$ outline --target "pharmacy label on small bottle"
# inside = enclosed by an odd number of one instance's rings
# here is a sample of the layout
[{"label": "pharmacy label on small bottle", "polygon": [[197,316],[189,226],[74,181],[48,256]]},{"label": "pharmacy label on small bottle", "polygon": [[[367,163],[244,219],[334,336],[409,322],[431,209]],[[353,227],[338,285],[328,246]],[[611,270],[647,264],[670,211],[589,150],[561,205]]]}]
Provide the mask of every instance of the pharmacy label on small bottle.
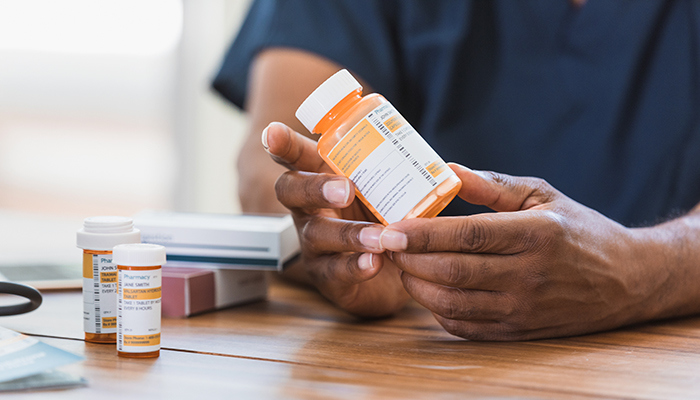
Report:
[{"label": "pharmacy label on small bottle", "polygon": [[161,269],[149,270],[129,270],[119,269],[118,306],[118,315],[117,347],[119,352],[139,353],[156,351],[160,349],[161,318],[161,284],[162,278]]},{"label": "pharmacy label on small bottle", "polygon": [[117,323],[116,297],[117,285],[117,266],[112,263],[112,254],[94,254],[85,252],[83,258],[83,295],[84,309],[83,313],[84,331],[88,333],[99,334],[105,334],[116,333]]},{"label": "pharmacy label on small bottle", "polygon": [[441,183],[454,173],[420,135],[398,112],[390,103],[386,103],[371,111],[352,128],[330,151],[328,158],[334,165],[353,181],[360,192],[388,223],[393,223],[401,220],[424,198]]}]

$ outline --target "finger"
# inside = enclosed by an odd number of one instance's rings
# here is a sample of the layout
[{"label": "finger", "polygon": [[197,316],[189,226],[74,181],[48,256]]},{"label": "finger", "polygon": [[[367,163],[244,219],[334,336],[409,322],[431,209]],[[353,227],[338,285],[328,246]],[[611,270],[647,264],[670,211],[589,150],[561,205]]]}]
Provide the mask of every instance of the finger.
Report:
[{"label": "finger", "polygon": [[291,170],[297,170],[315,172],[332,172],[319,155],[317,151],[317,143],[305,136],[278,122],[271,122],[263,131],[261,137],[262,143],[267,152],[272,156],[273,160]]},{"label": "finger", "polygon": [[401,277],[406,290],[416,301],[436,314],[448,319],[465,320],[499,320],[509,315],[512,311],[508,297],[501,292],[489,291],[460,289],[437,284],[420,279],[404,272]]},{"label": "finger", "polygon": [[289,171],[281,175],[277,180],[275,185],[275,189],[278,200],[286,207],[290,209],[305,208],[343,208],[349,206],[354,199],[354,184],[348,179],[337,175],[312,173],[297,171]]},{"label": "finger", "polygon": [[[336,276],[331,275],[327,277],[328,281],[315,282],[319,292],[342,309],[364,318],[384,317],[393,314],[404,306],[410,298],[406,292],[399,278],[399,271],[384,255],[376,254],[371,255],[366,253],[358,257],[358,266],[362,266],[363,258],[372,257],[373,268],[352,274],[348,277]],[[318,266],[325,269],[331,262]],[[333,268],[333,271],[342,271],[342,268]],[[352,272],[350,268],[346,271]]]},{"label": "finger", "polygon": [[517,254],[527,250],[561,232],[562,223],[558,214],[544,209],[524,212],[489,213],[458,217],[420,218],[405,220],[387,226],[380,239],[383,248],[393,251],[422,252],[452,252],[506,254]]},{"label": "finger", "polygon": [[455,288],[492,291],[505,290],[514,286],[516,280],[523,276],[521,262],[513,256],[452,253],[392,253],[392,259],[398,268],[416,278],[437,284]]},{"label": "finger", "polygon": [[368,280],[374,277],[381,269],[383,265],[383,259],[382,255],[369,253],[334,253],[336,254],[325,256],[321,256],[314,259],[313,264],[309,270],[310,277],[315,282],[315,286],[320,288],[329,286],[328,283],[332,281],[334,287],[338,285],[354,285]]},{"label": "finger", "polygon": [[488,171],[475,171],[458,164],[451,163],[450,166],[463,183],[458,196],[471,204],[484,205],[496,211],[515,211],[528,209],[551,201],[560,194],[544,180],[530,177],[519,177]]},{"label": "finger", "polygon": [[506,324],[496,321],[468,321],[445,318],[434,313],[433,314],[437,321],[446,331],[453,335],[475,341],[507,341],[522,340],[527,338],[513,331]]},{"label": "finger", "polygon": [[381,253],[384,251],[379,244],[379,238],[383,230],[383,226],[378,224],[345,220],[318,216],[314,216],[306,223],[300,233],[300,240],[303,247],[308,248],[317,254],[344,252],[362,252]]}]

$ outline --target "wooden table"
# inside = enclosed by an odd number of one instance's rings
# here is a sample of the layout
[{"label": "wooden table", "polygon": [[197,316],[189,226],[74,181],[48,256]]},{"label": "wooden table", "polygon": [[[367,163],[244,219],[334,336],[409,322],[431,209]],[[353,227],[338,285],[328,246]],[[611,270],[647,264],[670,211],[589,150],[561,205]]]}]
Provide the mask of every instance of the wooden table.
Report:
[{"label": "wooden table", "polygon": [[309,398],[313,399],[404,398],[583,398],[700,399],[700,317],[653,323],[604,333],[573,338],[513,343],[483,343],[466,341],[449,335],[435,321],[427,310],[413,303],[394,318],[376,321],[360,321],[334,308],[317,294],[273,279],[267,301],[184,319],[163,319],[161,356],[157,359],[141,360],[117,358],[114,345],[89,344],[82,341],[82,300],[80,292],[57,292],[47,294],[40,310],[21,316],[0,318],[0,325],[40,338],[50,344],[84,356],[85,361],[61,369],[87,378],[88,387],[66,390],[20,394],[2,398],[86,398],[99,399],[156,396],[160,398]]}]

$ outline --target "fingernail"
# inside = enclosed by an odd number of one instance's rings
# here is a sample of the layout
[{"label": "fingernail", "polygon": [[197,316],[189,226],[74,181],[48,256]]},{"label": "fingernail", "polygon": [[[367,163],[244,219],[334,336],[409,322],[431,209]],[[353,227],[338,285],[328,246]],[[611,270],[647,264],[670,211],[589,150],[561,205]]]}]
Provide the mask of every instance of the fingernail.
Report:
[{"label": "fingernail", "polygon": [[465,171],[469,172],[482,178],[482,179],[489,180],[489,177],[481,171],[477,170],[474,170],[468,167],[455,163],[450,163],[461,169]]},{"label": "fingernail", "polygon": [[328,182],[323,185],[323,195],[329,202],[337,204],[343,204],[347,203],[349,195],[349,181],[345,179],[336,179]]},{"label": "fingernail", "polygon": [[379,239],[384,228],[376,227],[369,227],[361,230],[359,235],[359,239],[362,245],[370,249],[377,250],[382,250]]},{"label": "fingernail", "polygon": [[380,244],[382,248],[394,251],[404,251],[407,247],[407,238],[405,234],[401,232],[393,230],[385,229],[380,236]]},{"label": "fingernail", "polygon": [[373,263],[373,254],[369,253],[363,253],[358,259],[358,266],[360,270],[369,270],[374,268]]},{"label": "fingernail", "polygon": [[449,163],[451,164],[462,170],[469,172],[475,173],[476,172],[472,169],[463,165],[456,163]]},{"label": "fingernail", "polygon": [[386,251],[386,253],[385,253],[389,259],[393,262],[394,261],[393,258],[394,252],[392,251]]},{"label": "fingernail", "polygon": [[268,151],[269,149],[268,140],[267,140],[269,125],[262,131],[261,139],[262,143],[262,144],[265,150]]}]

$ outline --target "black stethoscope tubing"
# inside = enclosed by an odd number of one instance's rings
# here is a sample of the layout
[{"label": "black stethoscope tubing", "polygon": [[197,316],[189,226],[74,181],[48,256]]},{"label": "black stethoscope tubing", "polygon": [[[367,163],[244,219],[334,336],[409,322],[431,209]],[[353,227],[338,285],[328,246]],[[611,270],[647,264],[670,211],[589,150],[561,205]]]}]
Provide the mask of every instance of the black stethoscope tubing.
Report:
[{"label": "black stethoscope tubing", "polygon": [[29,300],[29,301],[14,305],[0,307],[0,316],[6,316],[26,313],[36,309],[42,304],[42,297],[40,292],[36,289],[30,286],[17,283],[7,282],[0,282],[0,294],[9,294],[23,297]]}]

